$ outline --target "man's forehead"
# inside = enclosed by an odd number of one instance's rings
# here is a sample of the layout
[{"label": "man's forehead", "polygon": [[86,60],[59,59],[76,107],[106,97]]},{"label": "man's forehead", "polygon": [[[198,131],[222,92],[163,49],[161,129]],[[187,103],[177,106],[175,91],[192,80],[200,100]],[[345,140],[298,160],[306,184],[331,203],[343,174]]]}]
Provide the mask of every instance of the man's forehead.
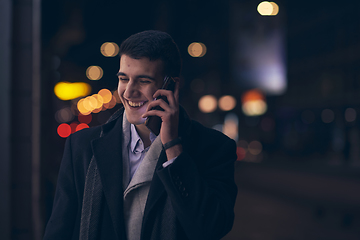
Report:
[{"label": "man's forehead", "polygon": [[122,73],[128,74],[124,71],[134,70],[138,71],[142,71],[158,75],[163,75],[164,65],[162,60],[160,59],[154,60],[150,60],[150,59],[146,57],[138,58],[133,58],[126,55],[122,55],[119,62],[120,63],[120,67],[119,72],[124,72]]}]

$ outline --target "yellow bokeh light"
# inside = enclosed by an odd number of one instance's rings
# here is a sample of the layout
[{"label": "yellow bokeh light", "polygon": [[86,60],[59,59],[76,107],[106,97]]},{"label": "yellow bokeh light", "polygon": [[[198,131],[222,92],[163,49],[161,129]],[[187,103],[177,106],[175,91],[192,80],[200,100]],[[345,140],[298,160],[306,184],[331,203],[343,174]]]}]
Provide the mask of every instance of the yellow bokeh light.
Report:
[{"label": "yellow bokeh light", "polygon": [[112,94],[110,90],[106,89],[102,89],[97,93],[103,98],[103,102],[104,104],[110,102],[112,98]]},{"label": "yellow bokeh light", "polygon": [[244,102],[242,106],[242,109],[245,115],[250,116],[258,116],[264,114],[267,110],[267,105],[265,101],[258,99],[260,100],[253,100]]},{"label": "yellow bokeh light", "polygon": [[117,44],[113,42],[107,42],[103,43],[100,49],[103,56],[104,55],[106,57],[113,57],[117,55],[119,51],[119,48]]},{"label": "yellow bokeh light", "polygon": [[275,2],[271,2],[269,3],[273,6],[273,10],[271,14],[273,16],[277,15],[279,12],[279,7]]},{"label": "yellow bokeh light", "polygon": [[97,94],[93,94],[93,97],[97,100],[97,104],[95,108],[97,109],[102,107],[103,103],[104,103],[103,101],[103,97],[101,95]]},{"label": "yellow bokeh light", "polygon": [[85,99],[84,97],[83,105],[86,110],[91,112],[94,108],[92,106],[90,99],[90,97],[86,97]]},{"label": "yellow bokeh light", "polygon": [[263,1],[258,5],[257,10],[261,15],[266,16],[274,16],[278,14],[279,10],[279,8],[277,4],[273,2]]},{"label": "yellow bokeh light", "polygon": [[224,111],[229,111],[235,108],[236,104],[236,100],[233,96],[227,95],[225,96],[224,96],[219,99],[219,103],[218,104],[220,109]]},{"label": "yellow bokeh light", "polygon": [[103,75],[103,71],[101,67],[97,66],[91,66],[89,67],[88,67],[86,71],[86,77],[87,75],[88,79],[93,80],[97,80],[101,79]]},{"label": "yellow bokeh light", "polygon": [[192,42],[188,47],[188,53],[193,57],[203,57],[206,53],[207,49],[205,45],[205,44],[198,42]]},{"label": "yellow bokeh light", "polygon": [[215,111],[217,107],[217,101],[215,97],[211,95],[206,95],[202,97],[201,98],[199,101],[198,106],[201,111],[205,113],[209,113]]},{"label": "yellow bokeh light", "polygon": [[84,103],[84,99],[80,99],[77,104],[78,111],[83,115],[88,115],[92,112],[90,111],[89,110],[85,108]]},{"label": "yellow bokeh light", "polygon": [[89,104],[91,111],[95,109],[97,106],[97,100],[94,96],[91,96],[87,97],[87,98],[89,102]]},{"label": "yellow bokeh light", "polygon": [[54,88],[54,92],[57,97],[62,100],[70,100],[74,99],[88,95],[91,91],[91,87],[89,84],[81,82],[69,83],[71,82],[60,82],[56,84]]}]

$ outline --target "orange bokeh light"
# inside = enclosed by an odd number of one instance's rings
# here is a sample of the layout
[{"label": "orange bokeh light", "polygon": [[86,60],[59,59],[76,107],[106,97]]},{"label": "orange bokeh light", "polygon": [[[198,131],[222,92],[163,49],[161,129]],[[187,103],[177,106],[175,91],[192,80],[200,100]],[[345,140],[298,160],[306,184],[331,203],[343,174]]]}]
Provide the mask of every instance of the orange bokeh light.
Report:
[{"label": "orange bokeh light", "polygon": [[102,89],[97,93],[103,98],[103,102],[104,104],[110,102],[112,98],[112,94],[110,90],[106,89]]},{"label": "orange bokeh light", "polygon": [[244,103],[250,101],[263,100],[264,102],[265,98],[262,92],[256,89],[255,89],[247,91],[243,94],[241,99],[243,104]]},{"label": "orange bokeh light", "polygon": [[79,123],[81,124],[77,125],[76,130],[77,131],[87,128],[89,128],[89,126],[88,125],[84,123]]}]

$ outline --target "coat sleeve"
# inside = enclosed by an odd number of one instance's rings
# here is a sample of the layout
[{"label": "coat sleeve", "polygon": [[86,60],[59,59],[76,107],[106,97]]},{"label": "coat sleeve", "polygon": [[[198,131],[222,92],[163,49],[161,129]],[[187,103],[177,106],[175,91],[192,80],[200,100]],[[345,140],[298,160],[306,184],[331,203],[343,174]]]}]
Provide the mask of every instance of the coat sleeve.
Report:
[{"label": "coat sleeve", "polygon": [[66,141],[65,148],[59,172],[55,196],[53,206],[52,213],[45,230],[44,240],[68,240],[73,238],[73,234],[75,226],[75,221],[78,210],[76,187],[74,180],[74,168],[72,160],[71,139],[71,135]]},{"label": "coat sleeve", "polygon": [[[172,164],[165,168],[158,168],[157,172],[171,200],[176,215],[186,234],[189,239],[220,239],[230,231],[232,227],[234,219],[234,208],[237,192],[237,188],[234,181],[234,163],[236,159],[236,145],[234,141],[226,137],[221,137],[222,144],[217,144],[216,148],[213,146],[204,147],[199,150],[207,154],[193,154],[184,150]],[[206,158],[200,160],[203,155]]]}]

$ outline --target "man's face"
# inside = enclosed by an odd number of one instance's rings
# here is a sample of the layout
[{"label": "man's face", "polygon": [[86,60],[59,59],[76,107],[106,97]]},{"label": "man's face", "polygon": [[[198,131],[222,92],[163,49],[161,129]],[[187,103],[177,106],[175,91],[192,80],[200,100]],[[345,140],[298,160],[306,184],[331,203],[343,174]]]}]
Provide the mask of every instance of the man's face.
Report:
[{"label": "man's face", "polygon": [[155,99],[153,99],[153,94],[161,87],[163,80],[163,64],[162,60],[150,61],[148,58],[134,59],[126,55],[122,55],[120,61],[120,67],[118,75],[119,79],[118,90],[119,96],[124,106],[127,118],[129,122],[135,125],[143,124],[146,119],[141,117],[146,111],[148,104]]}]

